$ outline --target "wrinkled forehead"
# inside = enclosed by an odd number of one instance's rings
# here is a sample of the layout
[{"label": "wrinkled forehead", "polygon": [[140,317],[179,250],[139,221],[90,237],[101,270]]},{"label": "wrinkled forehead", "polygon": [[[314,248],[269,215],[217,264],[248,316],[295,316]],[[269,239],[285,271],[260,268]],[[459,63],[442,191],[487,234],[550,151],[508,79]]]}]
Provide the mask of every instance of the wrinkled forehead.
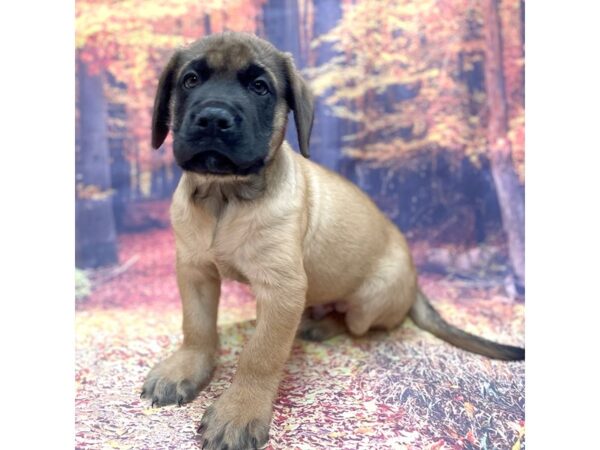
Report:
[{"label": "wrinkled forehead", "polygon": [[235,72],[243,69],[252,63],[256,64],[255,60],[258,59],[249,45],[239,42],[229,42],[225,41],[218,44],[214,44],[207,47],[203,55],[210,69],[217,72]]},{"label": "wrinkled forehead", "polygon": [[234,76],[251,68],[257,67],[267,74],[276,85],[277,90],[281,92],[284,87],[282,56],[279,51],[266,42],[261,40],[220,37],[218,38],[205,38],[191,45],[184,51],[186,61],[181,69],[180,74],[186,70],[200,63],[206,67],[211,74],[226,75]]}]

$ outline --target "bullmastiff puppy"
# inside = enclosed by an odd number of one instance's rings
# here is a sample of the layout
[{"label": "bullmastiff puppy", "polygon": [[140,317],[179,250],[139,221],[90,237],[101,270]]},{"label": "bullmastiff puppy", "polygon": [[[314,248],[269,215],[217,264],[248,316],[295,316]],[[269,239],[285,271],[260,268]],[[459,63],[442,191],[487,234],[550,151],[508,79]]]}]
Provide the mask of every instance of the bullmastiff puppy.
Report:
[{"label": "bullmastiff puppy", "polygon": [[[204,449],[256,449],[267,443],[274,399],[296,334],[311,340],[324,340],[345,331],[360,337],[373,328],[392,329],[409,316],[418,326],[459,347],[493,358],[513,360],[524,359],[524,349],[495,343],[453,328],[436,312],[417,284],[417,276],[405,237],[360,189],[340,176],[308,160],[314,109],[313,95],[295,67],[290,54],[280,52],[268,42],[250,34],[226,33],[209,36],[175,52],[160,77],[152,117],[152,146],[158,149],[172,130],[174,158],[184,171],[173,198],[170,213],[176,241],[176,275],[183,308],[183,343],[179,349],[151,370],[143,386],[142,396],[158,406],[192,401],[211,378],[218,344],[217,313],[222,279],[233,279],[250,285],[257,302],[256,329],[240,356],[236,374],[229,388],[205,411],[200,424]],[[294,152],[284,140],[289,111],[293,112],[301,155]],[[318,321],[305,312],[311,306],[330,313]]]}]

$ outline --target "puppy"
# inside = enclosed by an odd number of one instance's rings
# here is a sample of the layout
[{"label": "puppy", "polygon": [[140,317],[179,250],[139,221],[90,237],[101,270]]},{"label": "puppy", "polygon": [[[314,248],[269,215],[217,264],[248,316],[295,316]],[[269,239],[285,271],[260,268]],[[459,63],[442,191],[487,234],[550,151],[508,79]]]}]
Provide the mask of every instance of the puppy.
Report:
[{"label": "puppy", "polygon": [[[524,359],[524,349],[497,344],[461,331],[445,322],[418,288],[417,277],[405,238],[365,194],[349,181],[307,160],[314,108],[313,96],[288,55],[279,51],[265,41],[249,34],[225,33],[206,37],[175,53],[161,75],[155,101],[152,122],[152,146],[158,148],[172,129],[174,158],[184,171],[173,197],[170,213],[176,241],[176,274],[183,307],[183,342],[180,349],[150,370],[141,395],[156,405],[190,402],[209,381],[214,368],[217,345],[217,311],[222,278],[249,283],[257,299],[257,326],[254,334],[242,352],[232,384],[204,414],[199,429],[203,436],[205,449],[255,449],[267,443],[274,398],[296,334],[319,341],[347,330],[357,337],[374,328],[392,329],[409,315],[418,326],[459,347],[494,358],[509,360]],[[294,116],[301,156],[293,152],[284,139],[289,110]],[[336,310],[318,322],[305,313],[306,308],[334,304]]]}]

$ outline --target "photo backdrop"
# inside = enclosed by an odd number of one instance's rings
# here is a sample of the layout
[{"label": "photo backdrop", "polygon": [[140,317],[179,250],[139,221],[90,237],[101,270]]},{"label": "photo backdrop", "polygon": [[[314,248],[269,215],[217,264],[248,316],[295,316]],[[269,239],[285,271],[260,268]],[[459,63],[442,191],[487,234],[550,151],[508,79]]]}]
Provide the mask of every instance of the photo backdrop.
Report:
[{"label": "photo backdrop", "polygon": [[[422,270],[455,272],[461,268],[483,271],[477,261],[459,261],[457,255],[476,256],[488,269],[501,267],[495,275],[514,278],[519,289],[524,283],[524,115],[523,2],[484,0],[279,0],[216,0],[210,1],[166,0],[158,2],[77,0],[77,147],[76,188],[77,210],[77,264],[80,269],[119,264],[119,235],[168,226],[167,205],[181,172],[174,163],[170,139],[158,152],[150,148],[150,115],[158,77],[174,48],[211,33],[229,30],[252,32],[269,40],[281,50],[291,52],[318,98],[311,150],[314,160],[358,183],[408,236]],[[291,122],[287,139],[297,148],[294,128]]]},{"label": "photo backdrop", "polygon": [[[522,346],[524,342],[524,114],[523,3],[516,0],[161,0],[76,0],[76,364],[76,449],[119,448],[198,449],[195,429],[203,413],[231,382],[239,352],[254,330],[255,301],[247,286],[224,281],[219,306],[220,361],[212,382],[195,401],[183,407],[153,408],[138,395],[149,368],[175,350],[181,342],[181,307],[175,279],[175,245],[168,218],[168,204],[181,174],[173,160],[170,137],[158,152],[150,148],[151,110],[159,74],[175,48],[211,33],[233,30],[256,33],[292,55],[318,97],[311,146],[312,159],[356,182],[406,234],[419,271],[419,283],[441,314],[456,326],[495,341]],[[489,360],[456,348],[417,328],[409,320],[389,333],[374,332],[359,340],[344,335],[324,343],[295,342],[275,404],[268,449],[525,449],[525,364]],[[287,139],[298,149],[292,120]]]}]

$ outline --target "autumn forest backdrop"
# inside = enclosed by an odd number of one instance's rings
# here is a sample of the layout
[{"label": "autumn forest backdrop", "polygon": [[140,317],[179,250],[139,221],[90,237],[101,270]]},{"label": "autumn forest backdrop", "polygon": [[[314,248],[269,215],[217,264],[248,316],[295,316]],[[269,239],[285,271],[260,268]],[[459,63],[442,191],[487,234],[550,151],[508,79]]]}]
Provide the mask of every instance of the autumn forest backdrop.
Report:
[{"label": "autumn forest backdrop", "polygon": [[[76,262],[79,269],[125,265],[119,247],[136,235],[169,229],[167,207],[181,172],[173,161],[170,139],[156,152],[150,147],[150,116],[158,76],[174,48],[211,33],[229,30],[252,32],[269,40],[279,49],[291,52],[318,98],[311,147],[312,159],[358,183],[407,235],[421,271],[501,284],[510,295],[520,294],[524,285],[524,4],[517,0],[247,0],[167,0],[152,2],[137,0],[77,0],[76,7],[77,108],[76,125]],[[292,122],[287,139],[297,148]]]}]

